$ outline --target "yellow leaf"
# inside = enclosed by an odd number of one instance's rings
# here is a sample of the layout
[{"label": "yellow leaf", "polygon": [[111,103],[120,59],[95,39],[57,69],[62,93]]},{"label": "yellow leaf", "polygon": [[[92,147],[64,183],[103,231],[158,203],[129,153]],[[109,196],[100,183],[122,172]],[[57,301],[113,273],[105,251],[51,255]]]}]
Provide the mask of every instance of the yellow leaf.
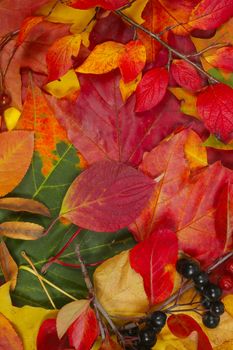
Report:
[{"label": "yellow leaf", "polygon": [[73,69],[70,69],[65,75],[61,77],[57,80],[50,82],[46,85],[44,87],[45,90],[52,95],[57,98],[64,98],[64,97],[72,99],[72,95],[73,96],[78,94],[80,90],[80,86],[79,81],[76,74]]},{"label": "yellow leaf", "polygon": [[1,241],[0,244],[0,265],[6,282],[10,281],[10,286],[13,291],[16,285],[18,273],[18,267],[11,255],[4,241]]},{"label": "yellow leaf", "polygon": [[50,13],[46,20],[56,23],[60,23],[71,24],[71,28],[70,29],[71,33],[80,33],[85,30],[90,21],[94,18],[95,12],[95,8],[90,9],[86,10],[80,10],[72,8],[61,3],[61,1],[53,0],[55,1],[50,2],[44,6],[39,10],[38,14],[46,16]]},{"label": "yellow leaf", "polygon": [[20,117],[21,113],[18,109],[14,107],[9,107],[11,108],[7,108],[4,112],[4,118],[6,125],[7,129],[10,131],[14,129]]},{"label": "yellow leaf", "polygon": [[201,168],[208,165],[207,154],[206,148],[203,145],[202,141],[199,136],[195,133],[191,131],[188,135],[184,148],[184,152],[187,159],[188,160],[190,169],[193,170],[200,168]]},{"label": "yellow leaf", "polygon": [[183,113],[194,117],[200,120],[201,119],[197,111],[196,104],[197,96],[186,90],[182,88],[176,87],[172,88],[169,88],[169,89],[177,99],[181,101],[181,105],[180,109]]},{"label": "yellow leaf", "polygon": [[110,41],[97,45],[89,55],[82,65],[75,70],[80,73],[101,74],[109,72],[114,69],[118,67],[119,60],[121,55],[125,50],[124,45],[113,41]]},{"label": "yellow leaf", "polygon": [[129,261],[129,251],[125,251],[109,259],[103,263],[95,270],[94,277],[94,283],[96,295],[98,299],[107,312],[112,316],[114,315],[121,316],[142,316],[147,310],[148,312],[149,302],[144,289],[142,277],[131,268]]},{"label": "yellow leaf", "polygon": [[46,310],[46,309],[27,306],[20,308],[13,306],[11,300],[9,292],[10,286],[10,281],[0,287],[0,301],[1,299],[0,308],[0,312],[11,322],[13,326],[20,336],[23,342],[24,350],[36,350],[36,340],[40,325],[46,319],[52,317],[56,317],[57,311]]},{"label": "yellow leaf", "polygon": [[35,240],[42,237],[43,231],[44,233],[44,228],[41,226],[37,224],[29,222],[10,221],[8,222],[4,222],[0,224],[0,235],[3,236],[16,239],[29,240]]},{"label": "yellow leaf", "polygon": [[135,92],[138,85],[141,79],[142,75],[142,73],[140,73],[135,80],[132,81],[128,83],[124,83],[123,79],[120,79],[120,81],[119,86],[122,98],[124,102],[131,96],[133,92]]},{"label": "yellow leaf", "polygon": [[57,329],[58,337],[61,339],[63,337],[67,330],[72,324],[80,315],[83,312],[89,307],[90,302],[87,300],[78,300],[67,304],[58,312],[56,324],[57,325]]},{"label": "yellow leaf", "polygon": [[226,144],[222,142],[218,139],[212,134],[210,134],[210,136],[205,141],[203,144],[205,147],[210,147],[215,149],[226,150],[233,150],[233,140],[229,141],[230,142]]},{"label": "yellow leaf", "polygon": [[149,0],[136,0],[131,6],[123,11],[122,12],[130,18],[139,24],[141,24],[145,21],[144,20],[142,16],[143,11],[147,4]]}]

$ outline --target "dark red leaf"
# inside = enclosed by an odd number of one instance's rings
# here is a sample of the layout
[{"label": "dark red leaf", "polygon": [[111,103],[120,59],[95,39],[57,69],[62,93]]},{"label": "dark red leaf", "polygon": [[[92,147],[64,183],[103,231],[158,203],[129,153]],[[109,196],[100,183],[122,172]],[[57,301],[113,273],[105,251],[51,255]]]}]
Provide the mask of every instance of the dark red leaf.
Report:
[{"label": "dark red leaf", "polygon": [[174,285],[175,269],[178,253],[178,241],[175,232],[165,229],[156,231],[146,240],[139,243],[131,250],[129,255],[131,267],[138,273],[140,273],[143,278],[145,290],[152,305],[163,301],[171,294]]},{"label": "dark red leaf", "polygon": [[68,338],[66,336],[64,337],[60,340],[58,337],[56,327],[56,319],[46,319],[42,324],[39,330],[37,338],[37,350],[64,350],[68,348],[69,348]]},{"label": "dark red leaf", "polygon": [[81,9],[86,9],[98,6],[102,7],[107,10],[114,10],[118,8],[122,7],[128,4],[129,2],[129,0],[64,0],[63,3],[74,8]]}]

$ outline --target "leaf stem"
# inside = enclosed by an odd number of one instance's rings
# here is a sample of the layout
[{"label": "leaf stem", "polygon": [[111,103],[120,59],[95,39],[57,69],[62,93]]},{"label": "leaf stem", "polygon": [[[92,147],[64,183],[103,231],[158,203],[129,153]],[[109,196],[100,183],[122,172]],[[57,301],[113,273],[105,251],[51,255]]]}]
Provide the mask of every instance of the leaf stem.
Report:
[{"label": "leaf stem", "polygon": [[170,52],[174,54],[178,57],[182,59],[194,67],[201,73],[207,77],[210,81],[215,83],[219,83],[219,81],[214,78],[197,64],[191,60],[185,55],[181,53],[172,47],[162,39],[161,39],[159,35],[152,32],[143,26],[139,24],[132,19],[130,18],[119,10],[114,11],[114,12],[130,24],[135,27],[147,34],[158,42],[163,46]]}]

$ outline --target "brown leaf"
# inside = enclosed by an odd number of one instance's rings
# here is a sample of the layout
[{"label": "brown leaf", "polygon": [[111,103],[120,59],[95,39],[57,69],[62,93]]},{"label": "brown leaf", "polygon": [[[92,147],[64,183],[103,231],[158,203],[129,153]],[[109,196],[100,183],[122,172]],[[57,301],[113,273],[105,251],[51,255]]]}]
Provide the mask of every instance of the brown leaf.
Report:
[{"label": "brown leaf", "polygon": [[12,290],[15,288],[17,280],[18,273],[18,269],[17,265],[11,255],[4,241],[1,241],[0,244],[0,265],[6,282],[11,281],[11,288]]},{"label": "brown leaf", "polygon": [[16,198],[0,198],[0,209],[3,209],[15,211],[24,211],[37,214],[43,215],[49,217],[50,217],[50,213],[48,208],[40,202],[30,199],[23,198],[19,198],[15,197]]},{"label": "brown leaf", "polygon": [[0,224],[0,234],[1,236],[5,236],[10,238],[26,240],[34,240],[38,239],[43,236],[42,235],[44,231],[44,228],[40,225],[28,222],[21,222],[14,221],[10,222],[5,222]]}]

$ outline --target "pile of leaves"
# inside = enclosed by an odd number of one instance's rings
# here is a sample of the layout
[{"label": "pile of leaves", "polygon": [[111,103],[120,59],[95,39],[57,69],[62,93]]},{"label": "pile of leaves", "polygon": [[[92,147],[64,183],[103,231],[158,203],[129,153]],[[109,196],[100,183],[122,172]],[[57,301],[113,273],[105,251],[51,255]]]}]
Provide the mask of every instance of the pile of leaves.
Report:
[{"label": "pile of leaves", "polygon": [[[143,349],[142,340],[145,324],[156,309],[167,313],[167,325],[157,334],[154,349],[163,350],[228,350],[233,349],[233,91],[233,0],[12,0],[5,0],[0,2],[0,263],[1,268],[0,307],[0,349],[5,350],[98,350]],[[204,307],[200,300],[201,291],[176,271],[176,264],[182,256],[197,264],[199,269],[206,272],[211,283],[220,286],[225,310],[217,327],[212,329],[203,324]],[[129,334],[135,327],[140,336]]]}]

